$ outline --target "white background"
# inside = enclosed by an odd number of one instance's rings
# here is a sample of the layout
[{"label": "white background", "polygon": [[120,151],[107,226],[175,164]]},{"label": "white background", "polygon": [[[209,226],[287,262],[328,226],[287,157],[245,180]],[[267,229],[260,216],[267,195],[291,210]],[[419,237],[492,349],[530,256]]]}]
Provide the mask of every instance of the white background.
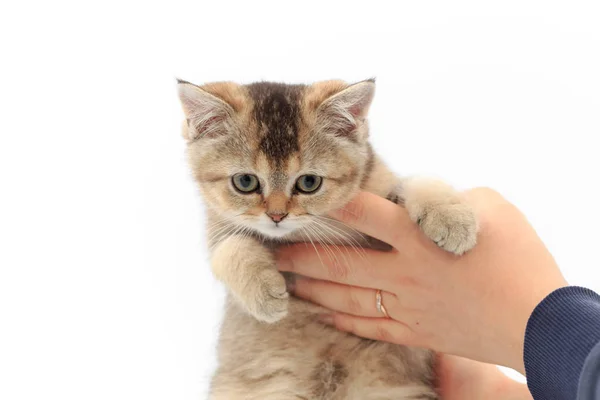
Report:
[{"label": "white background", "polygon": [[436,175],[462,188],[484,185],[496,188],[523,209],[556,257],[570,282],[600,290],[597,253],[600,216],[598,137],[600,133],[600,14],[597,1],[532,1],[263,2],[105,1],[100,2],[26,1],[0,5],[0,391],[0,399],[203,399],[214,364],[214,347],[220,316],[223,289],[210,276],[204,244],[202,205],[184,161],[184,144],[179,132],[182,116],[175,90],[175,76],[198,83],[214,80],[307,82],[337,77],[351,81],[377,76],[378,92],[371,114],[373,143],[398,173]]}]

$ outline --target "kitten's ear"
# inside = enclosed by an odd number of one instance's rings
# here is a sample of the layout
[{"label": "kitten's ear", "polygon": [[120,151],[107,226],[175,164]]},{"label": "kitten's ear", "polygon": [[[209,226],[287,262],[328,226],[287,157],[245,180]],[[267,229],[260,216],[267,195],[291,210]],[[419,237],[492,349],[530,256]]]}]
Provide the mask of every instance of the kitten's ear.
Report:
[{"label": "kitten's ear", "polygon": [[178,81],[178,90],[179,96],[187,121],[187,129],[184,129],[184,137],[190,142],[194,141],[200,138],[211,138],[227,133],[227,123],[234,114],[234,110],[230,105],[218,97],[197,86],[185,81]]},{"label": "kitten's ear", "polygon": [[320,105],[317,110],[318,120],[326,130],[338,136],[348,137],[353,135],[364,122],[366,118],[375,93],[375,80],[367,80],[352,85],[331,96]]}]

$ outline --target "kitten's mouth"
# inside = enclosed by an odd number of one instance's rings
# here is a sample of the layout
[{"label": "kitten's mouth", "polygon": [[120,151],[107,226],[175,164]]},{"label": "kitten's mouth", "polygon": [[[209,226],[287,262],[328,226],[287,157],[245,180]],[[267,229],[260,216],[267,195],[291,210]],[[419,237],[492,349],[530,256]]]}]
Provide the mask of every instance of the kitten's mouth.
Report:
[{"label": "kitten's mouth", "polygon": [[280,238],[290,234],[297,230],[297,227],[290,227],[289,224],[275,223],[271,223],[270,226],[264,227],[258,227],[257,230],[264,235],[269,236]]},{"label": "kitten's mouth", "polygon": [[274,221],[270,218],[265,216],[264,218],[258,218],[252,225],[253,228],[261,234],[268,237],[278,238],[282,238],[298,230],[303,225],[295,218],[289,217],[279,221]]}]

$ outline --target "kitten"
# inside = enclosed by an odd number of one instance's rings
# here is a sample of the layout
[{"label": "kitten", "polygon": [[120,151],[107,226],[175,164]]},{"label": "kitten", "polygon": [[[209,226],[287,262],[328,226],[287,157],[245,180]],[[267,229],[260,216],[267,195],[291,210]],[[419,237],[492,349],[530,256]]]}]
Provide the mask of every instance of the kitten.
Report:
[{"label": "kitten", "polygon": [[288,296],[284,277],[275,269],[274,252],[281,243],[312,241],[370,247],[374,241],[324,216],[330,211],[342,207],[362,189],[402,204],[425,233],[447,251],[460,254],[475,246],[477,226],[474,214],[453,189],[442,183],[427,181],[404,181],[396,177],[374,153],[368,142],[367,113],[374,95],[375,83],[369,80],[351,85],[340,81],[328,81],[307,85],[290,85],[262,82],[248,85],[220,82],[197,86],[183,80],[178,83],[179,94],[186,117],[183,129],[192,170],[208,208],[211,265],[215,276],[226,285],[229,293],[218,349],[219,367],[212,381],[210,400],[248,400],[327,399],[372,400],[437,399],[432,369],[433,357],[430,351],[362,339],[321,324],[316,316],[324,311],[316,306]]}]

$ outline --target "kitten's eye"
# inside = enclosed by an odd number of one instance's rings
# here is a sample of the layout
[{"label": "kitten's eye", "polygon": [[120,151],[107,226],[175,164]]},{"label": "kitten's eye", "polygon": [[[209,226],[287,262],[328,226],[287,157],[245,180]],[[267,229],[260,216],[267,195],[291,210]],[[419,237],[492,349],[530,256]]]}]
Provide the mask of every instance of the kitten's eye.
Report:
[{"label": "kitten's eye", "polygon": [[296,185],[296,189],[301,192],[306,194],[314,192],[320,188],[322,182],[322,178],[318,176],[314,175],[304,175],[297,179]]},{"label": "kitten's eye", "polygon": [[233,176],[232,181],[236,189],[245,194],[251,193],[259,189],[259,182],[257,177],[253,175],[247,174],[238,174]]}]

